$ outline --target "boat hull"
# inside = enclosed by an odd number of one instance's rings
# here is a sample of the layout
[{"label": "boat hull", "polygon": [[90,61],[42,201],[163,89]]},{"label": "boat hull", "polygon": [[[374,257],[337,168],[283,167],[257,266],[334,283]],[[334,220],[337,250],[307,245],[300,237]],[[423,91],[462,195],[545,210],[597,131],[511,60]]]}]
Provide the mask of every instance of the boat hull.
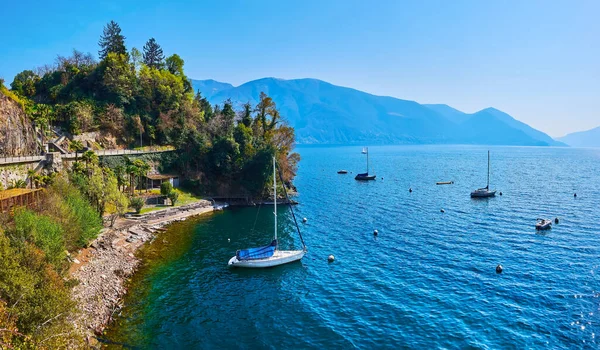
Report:
[{"label": "boat hull", "polygon": [[376,179],[376,175],[365,176],[361,176],[357,175],[355,178],[355,180],[364,181],[374,180]]},{"label": "boat hull", "polygon": [[336,173],[341,174],[346,174],[349,172],[345,170],[341,170]]},{"label": "boat hull", "polygon": [[483,192],[475,191],[470,194],[471,198],[486,198],[495,197],[496,191],[491,191]]},{"label": "boat hull", "polygon": [[253,268],[267,268],[281,265],[301,260],[306,253],[307,252],[303,250],[289,251],[277,250],[271,257],[262,259],[244,260],[238,260],[236,256],[232,257],[228,262],[228,266],[232,267]]}]

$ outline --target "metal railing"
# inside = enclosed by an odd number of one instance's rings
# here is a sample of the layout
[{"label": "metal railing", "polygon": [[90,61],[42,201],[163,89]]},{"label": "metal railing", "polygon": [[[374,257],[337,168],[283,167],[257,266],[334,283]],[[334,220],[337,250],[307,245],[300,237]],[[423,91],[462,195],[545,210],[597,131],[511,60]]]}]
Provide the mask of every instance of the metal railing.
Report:
[{"label": "metal railing", "polygon": [[[166,148],[152,148],[141,150],[121,150],[117,149],[111,150],[97,150],[93,152],[99,157],[104,156],[113,156],[126,155],[147,154],[169,152],[176,150],[172,148]],[[45,155],[40,155],[36,156],[24,156],[4,157],[0,157],[0,164],[12,164],[23,163],[38,162],[45,159]],[[72,159],[76,158],[76,154],[74,153],[61,154],[62,158]],[[82,156],[83,152],[78,152],[78,157]]]},{"label": "metal railing", "polygon": [[0,164],[10,164],[21,163],[38,162],[46,158],[44,157],[46,156],[16,156],[14,157],[0,157]]}]

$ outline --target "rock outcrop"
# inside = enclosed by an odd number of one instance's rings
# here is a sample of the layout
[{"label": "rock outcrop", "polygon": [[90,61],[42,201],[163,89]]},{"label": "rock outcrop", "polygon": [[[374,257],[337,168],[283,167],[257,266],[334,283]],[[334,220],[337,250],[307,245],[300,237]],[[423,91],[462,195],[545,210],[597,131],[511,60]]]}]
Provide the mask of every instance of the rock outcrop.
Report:
[{"label": "rock outcrop", "polygon": [[16,156],[35,155],[39,154],[35,131],[31,122],[24,112],[20,105],[4,94],[0,90],[0,157],[9,157]]}]

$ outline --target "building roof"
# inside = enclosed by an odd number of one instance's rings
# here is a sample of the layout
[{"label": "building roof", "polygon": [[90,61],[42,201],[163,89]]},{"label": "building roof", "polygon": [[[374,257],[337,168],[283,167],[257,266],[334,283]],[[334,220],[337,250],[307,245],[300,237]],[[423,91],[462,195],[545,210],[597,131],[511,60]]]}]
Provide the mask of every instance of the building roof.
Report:
[{"label": "building roof", "polygon": [[170,174],[148,174],[145,176],[149,179],[154,180],[164,180],[173,178],[177,178],[179,177],[178,175]]},{"label": "building roof", "polygon": [[0,191],[0,200],[8,199],[9,198],[16,197],[34,192],[42,190],[40,189],[34,189],[16,188],[12,188],[14,189],[3,190],[5,191]]}]

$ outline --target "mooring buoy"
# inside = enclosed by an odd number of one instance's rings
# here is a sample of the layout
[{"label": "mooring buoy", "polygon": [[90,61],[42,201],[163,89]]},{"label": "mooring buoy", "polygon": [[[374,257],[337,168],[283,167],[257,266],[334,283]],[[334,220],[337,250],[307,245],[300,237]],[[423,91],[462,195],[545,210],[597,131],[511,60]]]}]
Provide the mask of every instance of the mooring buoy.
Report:
[{"label": "mooring buoy", "polygon": [[554,221],[556,225],[557,224],[559,223],[559,219],[557,216]]},{"label": "mooring buoy", "polygon": [[333,262],[335,259],[334,255],[329,255],[328,258],[328,262]]},{"label": "mooring buoy", "polygon": [[373,232],[374,236],[377,236],[378,234],[378,230],[375,229]]},{"label": "mooring buoy", "polygon": [[576,192],[575,194],[574,192],[574,198],[578,197],[577,196]]},{"label": "mooring buoy", "polygon": [[303,223],[306,223],[307,222],[307,218],[305,216],[303,219]]},{"label": "mooring buoy", "polygon": [[503,272],[503,269],[502,265],[497,265],[496,269],[496,273],[500,274],[501,273]]},{"label": "mooring buoy", "polygon": [[228,242],[230,242],[230,238],[228,238]]},{"label": "mooring buoy", "polygon": [[409,192],[412,193],[413,192],[412,188],[409,188]]},{"label": "mooring buoy", "polygon": [[502,196],[504,194],[501,192],[499,192],[499,195]]},{"label": "mooring buoy", "polygon": [[445,213],[445,210],[443,209],[439,210],[442,212],[440,213]]}]

